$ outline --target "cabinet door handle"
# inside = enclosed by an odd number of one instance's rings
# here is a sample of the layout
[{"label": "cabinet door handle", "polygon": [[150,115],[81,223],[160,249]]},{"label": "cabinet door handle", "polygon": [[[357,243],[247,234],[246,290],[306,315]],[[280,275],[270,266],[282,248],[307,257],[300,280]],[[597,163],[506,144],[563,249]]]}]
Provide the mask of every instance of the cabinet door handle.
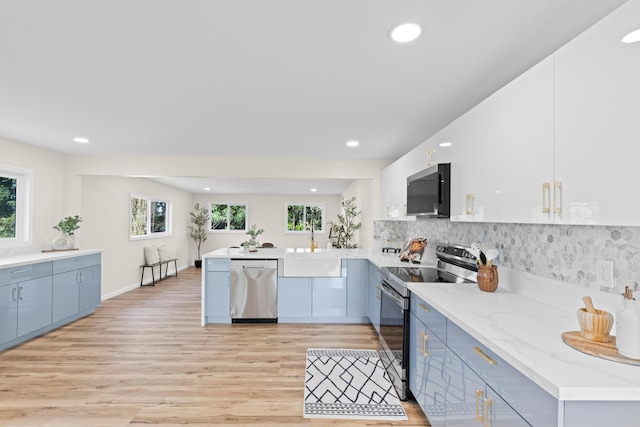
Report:
[{"label": "cabinet door handle", "polygon": [[420,331],[420,335],[422,338],[422,346],[420,349],[421,354],[425,357],[425,358],[429,356],[429,352],[427,352],[427,348],[429,336],[424,331]]},{"label": "cabinet door handle", "polygon": [[430,312],[431,310],[423,304],[421,303],[420,302],[419,307],[422,309],[426,312]]},{"label": "cabinet door handle", "polygon": [[559,214],[563,213],[562,212],[562,182],[560,181],[555,181],[554,184],[553,205],[554,203],[554,213]]},{"label": "cabinet door handle", "polygon": [[486,354],[483,351],[483,350],[478,347],[473,347],[474,351],[478,354],[488,363],[492,365],[497,365],[497,361],[490,357]]},{"label": "cabinet door handle", "polygon": [[492,400],[485,397],[484,402],[484,412],[483,416],[484,420],[484,427],[490,427],[491,425],[490,415],[489,412],[492,407]]},{"label": "cabinet door handle", "polygon": [[475,194],[470,193],[466,195],[465,210],[465,214],[468,215],[473,215],[474,213],[474,206]]},{"label": "cabinet door handle", "polygon": [[13,301],[17,301],[16,292],[17,294],[17,287],[14,287],[12,290],[12,299]]},{"label": "cabinet door handle", "polygon": [[475,406],[476,412],[475,416],[476,422],[480,423],[483,422],[483,414],[480,410],[480,401],[483,397],[484,396],[484,392],[480,389],[476,389],[475,394]]},{"label": "cabinet door handle", "polygon": [[21,294],[21,292],[23,288],[24,287],[20,286],[18,287],[18,291],[17,296],[18,294],[18,300],[23,300],[23,298]]},{"label": "cabinet door handle", "polygon": [[545,181],[542,185],[542,213],[550,214],[550,202],[549,198],[550,194],[550,183]]}]

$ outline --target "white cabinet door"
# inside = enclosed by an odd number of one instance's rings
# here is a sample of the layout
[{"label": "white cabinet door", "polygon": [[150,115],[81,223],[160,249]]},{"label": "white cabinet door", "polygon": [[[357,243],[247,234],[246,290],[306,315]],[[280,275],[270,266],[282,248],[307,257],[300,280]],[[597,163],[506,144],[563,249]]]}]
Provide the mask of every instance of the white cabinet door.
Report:
[{"label": "white cabinet door", "polygon": [[452,207],[452,221],[499,221],[499,201],[498,197],[499,183],[499,166],[501,161],[500,146],[500,95],[496,93],[483,101],[471,110],[455,121],[454,128],[454,138],[452,150],[457,161],[452,164],[453,181],[458,181],[452,192],[456,200]]},{"label": "white cabinet door", "polygon": [[559,50],[555,55],[555,73],[556,147],[555,153],[556,171],[556,180],[562,182],[562,213],[556,222],[575,224],[639,225],[640,200],[634,188],[637,177],[637,166],[640,153],[640,121],[638,117],[638,101],[640,97],[640,44],[621,44],[620,39],[628,25],[631,5],[627,3]]},{"label": "white cabinet door", "polygon": [[552,202],[554,175],[553,163],[554,147],[554,116],[553,99],[554,78],[553,57],[548,57],[517,78],[500,90],[502,101],[501,111],[502,123],[502,133],[499,154],[500,158],[498,184],[500,207],[499,222],[549,223],[553,221],[552,209],[544,209],[542,200],[547,208]]},{"label": "white cabinet door", "polygon": [[312,315],[312,295],[311,278],[297,277],[278,277],[278,315],[279,321],[285,321],[289,318],[310,318]]},{"label": "white cabinet door", "polygon": [[338,277],[336,278],[313,278],[313,294],[312,313],[313,317],[346,317],[346,283],[345,278]]}]

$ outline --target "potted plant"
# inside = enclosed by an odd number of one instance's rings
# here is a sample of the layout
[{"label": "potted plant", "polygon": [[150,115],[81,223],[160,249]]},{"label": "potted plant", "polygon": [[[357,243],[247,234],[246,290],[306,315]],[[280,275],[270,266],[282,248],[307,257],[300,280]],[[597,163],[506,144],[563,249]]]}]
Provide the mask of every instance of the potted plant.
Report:
[{"label": "potted plant", "polygon": [[73,236],[76,230],[80,228],[79,223],[83,221],[78,215],[66,217],[60,220],[58,224],[52,227],[61,233],[51,242],[52,250],[69,250],[74,248],[74,240]]},{"label": "potted plant", "polygon": [[356,221],[356,219],[362,212],[357,210],[355,195],[350,198],[342,198],[341,204],[343,213],[338,215],[338,222],[330,222],[332,230],[336,230],[337,237],[336,248],[357,248],[357,243],[353,242],[356,230],[360,229],[361,223]]},{"label": "potted plant", "polygon": [[250,229],[245,233],[249,235],[250,235],[251,239],[246,242],[245,241],[245,245],[250,251],[255,250],[259,243],[256,238],[261,234],[265,232],[264,231],[261,227],[259,230],[255,224],[253,224]]},{"label": "potted plant", "polygon": [[206,225],[209,219],[209,216],[207,208],[201,207],[199,203],[195,203],[193,211],[189,213],[191,222],[192,224],[188,226],[190,236],[195,242],[197,249],[197,258],[195,261],[196,268],[201,268],[202,264],[201,255],[201,247],[203,242],[207,240],[207,234]]}]

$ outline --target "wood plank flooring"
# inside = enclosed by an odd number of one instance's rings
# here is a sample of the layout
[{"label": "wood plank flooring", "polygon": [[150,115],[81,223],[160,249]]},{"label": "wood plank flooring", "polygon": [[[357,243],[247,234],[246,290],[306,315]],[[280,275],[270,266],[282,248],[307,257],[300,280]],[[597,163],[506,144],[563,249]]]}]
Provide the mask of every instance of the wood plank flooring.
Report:
[{"label": "wood plank flooring", "polygon": [[179,278],[169,278],[152,287],[139,288],[103,302],[94,314],[41,337],[0,353],[0,426],[94,427],[99,426],[133,426],[147,424],[159,426],[196,425],[205,426],[305,426],[430,426],[414,401],[403,404],[410,420],[401,422],[386,422],[306,419],[302,417],[305,358],[307,348],[377,348],[377,339],[370,325],[216,325],[200,326],[201,271],[191,268],[180,272]]}]

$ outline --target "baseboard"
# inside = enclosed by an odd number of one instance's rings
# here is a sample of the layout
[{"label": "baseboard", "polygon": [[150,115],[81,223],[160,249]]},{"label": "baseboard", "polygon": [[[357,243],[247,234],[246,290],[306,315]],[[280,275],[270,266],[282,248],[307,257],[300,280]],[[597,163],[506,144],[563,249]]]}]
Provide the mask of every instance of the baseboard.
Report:
[{"label": "baseboard", "polygon": [[[107,294],[101,296],[101,301],[103,301],[125,293],[140,287],[140,282],[136,282],[136,283]],[[178,265],[178,272],[189,268],[189,265]],[[143,285],[151,284],[153,280],[149,279],[148,281],[143,282]]]}]

